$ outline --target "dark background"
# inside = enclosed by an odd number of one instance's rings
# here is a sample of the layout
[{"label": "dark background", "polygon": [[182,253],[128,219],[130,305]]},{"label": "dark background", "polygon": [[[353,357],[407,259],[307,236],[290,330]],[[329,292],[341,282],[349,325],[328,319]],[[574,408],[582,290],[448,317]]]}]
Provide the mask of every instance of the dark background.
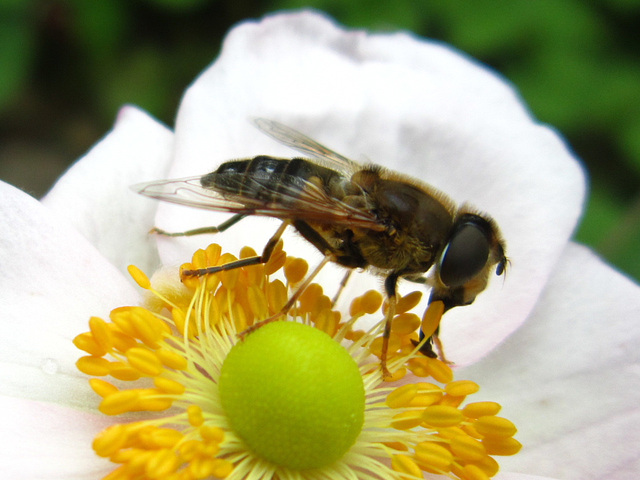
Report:
[{"label": "dark background", "polygon": [[585,163],[591,178],[590,200],[576,239],[590,245],[623,271],[640,279],[640,5],[640,0],[510,0],[442,1],[412,0],[377,1],[365,0],[318,0],[304,3],[294,0],[270,2],[231,0],[120,0],[98,1],[74,0],[2,0],[0,7],[0,178],[40,198],[64,170],[109,130],[122,103],[135,103],[171,127],[184,88],[216,57],[223,36],[236,22],[280,9],[310,6],[326,11],[344,25],[379,30],[407,29],[426,37],[446,41],[498,70],[515,84],[537,118],[558,128]]}]

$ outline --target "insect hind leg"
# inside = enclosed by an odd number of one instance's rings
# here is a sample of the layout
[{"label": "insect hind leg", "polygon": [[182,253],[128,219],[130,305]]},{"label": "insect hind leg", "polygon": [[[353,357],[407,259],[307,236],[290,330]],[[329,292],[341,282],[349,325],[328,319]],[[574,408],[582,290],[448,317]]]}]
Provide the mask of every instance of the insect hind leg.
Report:
[{"label": "insect hind leg", "polygon": [[191,236],[203,234],[213,234],[223,232],[240,221],[248,215],[243,213],[233,215],[231,218],[216,226],[203,227],[182,232],[169,232],[155,227],[151,229],[149,233],[157,234],[170,237],[187,236]]},{"label": "insect hind leg", "polygon": [[333,256],[325,256],[321,262],[316,267],[305,279],[303,283],[298,288],[291,296],[285,305],[274,315],[258,322],[252,325],[240,333],[238,337],[243,338],[247,335],[263,326],[276,320],[287,313],[293,306],[300,296],[306,289],[315,277],[328,262],[333,260]]}]

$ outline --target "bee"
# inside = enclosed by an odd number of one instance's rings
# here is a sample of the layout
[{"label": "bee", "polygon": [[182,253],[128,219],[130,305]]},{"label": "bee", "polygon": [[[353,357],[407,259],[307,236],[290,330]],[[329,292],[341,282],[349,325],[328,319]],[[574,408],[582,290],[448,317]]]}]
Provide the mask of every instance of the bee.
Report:
[{"label": "bee", "polygon": [[[276,121],[257,117],[255,124],[264,134],[302,153],[306,157],[282,158],[264,155],[225,162],[214,171],[203,176],[151,182],[134,186],[139,194],[168,202],[235,214],[222,224],[178,233],[169,233],[155,228],[155,232],[171,236],[222,232],[246,217],[256,215],[278,218],[283,222],[267,243],[261,255],[242,259],[220,266],[182,272],[188,276],[198,276],[246,266],[266,263],[285,229],[290,226],[324,255],[323,260],[307,277],[278,314],[248,328],[241,336],[286,313],[324,265],[330,261],[348,269],[341,285],[345,284],[353,269],[367,269],[383,277],[388,306],[385,316],[381,362],[382,374],[388,377],[387,360],[388,341],[397,301],[397,286],[400,279],[431,285],[429,305],[442,301],[443,313],[457,306],[470,305],[487,286],[491,269],[498,275],[504,274],[507,263],[505,245],[495,221],[465,205],[458,207],[443,193],[426,183],[372,164],[362,165],[327,148],[301,133]],[[436,357],[433,344],[442,355],[437,330],[426,340],[421,337],[420,351],[430,357]]]}]

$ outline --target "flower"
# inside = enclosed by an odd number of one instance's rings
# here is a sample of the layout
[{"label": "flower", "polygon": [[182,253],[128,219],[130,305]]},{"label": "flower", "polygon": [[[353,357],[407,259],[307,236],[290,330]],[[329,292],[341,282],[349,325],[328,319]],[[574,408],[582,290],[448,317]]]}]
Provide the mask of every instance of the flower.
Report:
[{"label": "flower", "polygon": [[[490,455],[514,455],[520,448],[514,424],[496,415],[502,407],[494,402],[462,403],[479,389],[473,381],[454,381],[451,369],[442,361],[422,356],[411,341],[417,339],[413,315],[406,312],[421,298],[415,292],[400,299],[392,333],[389,367],[397,379],[403,377],[409,369],[415,377],[432,377],[393,388],[385,388],[378,360],[371,360],[371,352],[379,352],[383,321],[369,332],[355,329],[361,317],[371,315],[382,319],[382,294],[372,289],[351,302],[350,317],[343,321],[318,283],[309,285],[292,308],[288,321],[271,322],[238,340],[238,333],[281,311],[287,300],[302,284],[309,266],[302,259],[285,256],[281,242],[265,266],[244,267],[199,278],[171,276],[161,275],[156,287],[136,266],[128,269],[138,284],[150,293],[144,306],[120,307],[111,311],[108,322],[96,316],[89,320],[90,331],[77,335],[73,344],[88,354],[77,360],[78,369],[91,376],[90,386],[102,399],[98,410],[107,415],[128,414],[129,420],[108,427],[98,435],[92,445],[97,454],[120,466],[104,479],[179,478],[185,480],[214,477],[236,479],[404,478],[394,472],[422,477],[423,472],[439,473],[462,479],[493,477],[500,467]],[[235,259],[213,243],[205,250],[198,250],[184,269],[203,268],[227,264]],[[256,256],[252,249],[242,249],[241,258]],[[283,281],[272,277],[283,269]],[[138,412],[146,413],[145,417],[130,419]],[[439,309],[436,301],[429,311]]]},{"label": "flower", "polygon": [[[100,478],[109,470],[90,448],[93,437],[112,423],[90,412],[95,400],[75,366],[77,351],[70,342],[92,316],[106,316],[115,305],[137,304],[140,294],[123,273],[131,262],[150,272],[160,263],[175,265],[201,245],[201,239],[155,239],[145,234],[153,224],[173,231],[219,223],[217,215],[154,203],[125,191],[128,185],[147,180],[203,174],[225,159],[262,154],[292,155],[251,127],[246,117],[263,116],[291,125],[330,147],[357,160],[368,154],[370,160],[424,179],[461,202],[467,200],[493,216],[502,229],[512,266],[504,282],[494,281],[472,306],[452,310],[444,320],[442,336],[449,357],[460,366],[458,374],[482,382],[481,394],[502,402],[505,415],[517,423],[524,451],[503,464],[503,470],[567,478],[633,478],[637,468],[638,392],[637,360],[640,301],[638,286],[613,270],[585,248],[568,241],[580,213],[585,183],[580,167],[553,130],[535,122],[503,79],[448,48],[403,34],[373,35],[357,31],[344,31],[314,12],[281,14],[238,26],[227,38],[220,58],[187,90],[173,133],[133,107],[124,108],[113,131],[65,174],[41,204],[6,184],[0,184],[1,257],[0,298],[4,321],[1,376],[3,470],[8,478]],[[268,221],[245,220],[216,239],[229,251],[248,243],[258,250],[276,226]],[[319,256],[296,238],[285,238],[289,252],[312,261]],[[370,276],[360,275],[343,297],[378,285]],[[328,286],[337,273],[328,268],[319,281]],[[525,478],[505,472],[497,478]]]}]

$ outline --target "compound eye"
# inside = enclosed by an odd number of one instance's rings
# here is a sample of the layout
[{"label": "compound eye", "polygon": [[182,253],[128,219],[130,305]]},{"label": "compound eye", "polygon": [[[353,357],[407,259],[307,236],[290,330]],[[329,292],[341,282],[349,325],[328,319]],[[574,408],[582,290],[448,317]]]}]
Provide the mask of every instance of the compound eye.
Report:
[{"label": "compound eye", "polygon": [[467,221],[456,228],[442,256],[439,267],[439,275],[442,282],[449,287],[458,287],[465,284],[479,274],[485,268],[490,252],[490,241],[486,229],[474,222]]}]

